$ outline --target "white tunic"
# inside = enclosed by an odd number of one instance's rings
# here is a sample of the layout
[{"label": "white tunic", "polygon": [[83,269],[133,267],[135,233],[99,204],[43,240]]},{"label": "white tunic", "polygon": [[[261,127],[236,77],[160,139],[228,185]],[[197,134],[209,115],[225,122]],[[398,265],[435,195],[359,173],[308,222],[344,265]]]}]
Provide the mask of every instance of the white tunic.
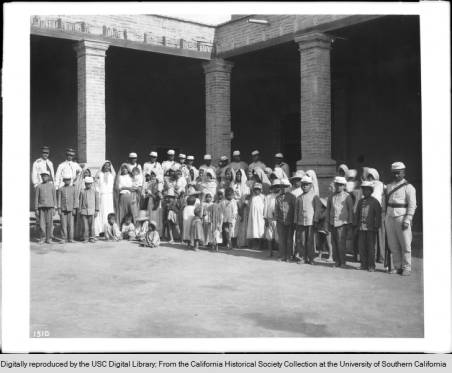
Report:
[{"label": "white tunic", "polygon": [[49,159],[45,160],[41,158],[39,158],[33,163],[32,170],[31,179],[34,186],[35,187],[42,182],[41,175],[42,171],[48,171],[49,167],[52,179],[53,180],[55,180],[55,177],[53,164]]},{"label": "white tunic", "polygon": [[58,166],[55,177],[55,185],[56,189],[58,189],[64,185],[63,179],[62,177],[63,173],[67,172],[72,174],[72,177],[70,185],[72,185],[76,178],[78,173],[82,171],[82,170],[80,166],[77,162],[71,161],[64,161]]},{"label": "white tunic", "polygon": [[265,227],[264,213],[265,207],[265,196],[261,194],[256,196],[253,196],[251,200],[248,221],[247,231],[247,235],[246,235],[248,239],[255,239],[264,237]]},{"label": "white tunic", "polygon": [[113,192],[114,182],[115,176],[110,172],[103,173],[105,172],[100,171],[96,178],[97,190],[99,193],[99,200],[100,204],[99,213],[95,220],[96,233],[98,234],[104,232],[104,228],[107,223],[108,225],[108,214],[114,213]]}]

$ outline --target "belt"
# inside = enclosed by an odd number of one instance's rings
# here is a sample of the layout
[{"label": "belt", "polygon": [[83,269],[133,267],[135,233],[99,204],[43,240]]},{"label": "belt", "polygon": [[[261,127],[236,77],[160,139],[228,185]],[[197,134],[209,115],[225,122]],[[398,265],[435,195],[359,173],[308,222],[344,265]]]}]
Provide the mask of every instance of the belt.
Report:
[{"label": "belt", "polygon": [[408,204],[404,203],[406,204],[400,203],[388,203],[388,207],[397,208],[407,208],[408,206]]}]

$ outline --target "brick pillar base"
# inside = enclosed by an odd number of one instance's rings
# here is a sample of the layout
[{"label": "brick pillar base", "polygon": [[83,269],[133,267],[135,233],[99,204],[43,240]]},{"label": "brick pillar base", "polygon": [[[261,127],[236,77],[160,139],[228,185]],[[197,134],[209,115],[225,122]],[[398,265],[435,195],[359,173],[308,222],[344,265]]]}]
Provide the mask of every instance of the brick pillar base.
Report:
[{"label": "brick pillar base", "polygon": [[215,59],[205,64],[204,63],[205,79],[206,130],[206,153],[211,154],[215,164],[223,154],[230,157],[231,149],[231,124],[230,101],[230,77],[233,63],[220,59]]},{"label": "brick pillar base", "polygon": [[297,168],[304,170],[313,169],[318,176],[320,195],[325,196],[328,192],[328,186],[335,173],[336,163],[331,157],[331,84],[330,61],[330,37],[320,33],[313,33],[295,37],[295,42],[299,44],[301,89],[300,100],[301,138],[301,160],[297,162]]},{"label": "brick pillar base", "polygon": [[78,159],[80,163],[86,163],[89,168],[99,168],[101,164],[105,159],[106,149],[105,106],[105,56],[109,45],[106,43],[95,41],[84,40],[77,43],[74,48],[77,54],[77,74],[78,96]]}]

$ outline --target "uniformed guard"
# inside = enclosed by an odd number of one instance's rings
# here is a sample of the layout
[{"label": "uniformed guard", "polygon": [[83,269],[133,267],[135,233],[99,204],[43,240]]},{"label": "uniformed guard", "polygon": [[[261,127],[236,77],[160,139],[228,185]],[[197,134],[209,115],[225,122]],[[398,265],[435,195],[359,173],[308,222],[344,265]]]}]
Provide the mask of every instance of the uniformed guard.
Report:
[{"label": "uniformed guard", "polygon": [[41,151],[41,157],[36,160],[33,164],[32,169],[31,179],[34,187],[36,188],[42,181],[41,176],[42,171],[48,171],[50,178],[49,182],[53,182],[55,178],[54,171],[53,163],[50,161],[49,156],[50,150],[48,146],[42,146]]},{"label": "uniformed guard", "polygon": [[405,180],[405,165],[401,162],[396,162],[391,165],[391,171],[393,175],[393,182],[387,185],[383,205],[383,209],[385,212],[385,224],[386,232],[389,248],[392,254],[393,262],[393,270],[389,273],[396,273],[407,276],[411,274],[411,252],[412,232],[411,227],[416,208],[416,191],[414,187]]},{"label": "uniformed guard", "polygon": [[224,155],[220,157],[220,159],[219,164],[217,169],[216,176],[217,180],[220,180],[222,174],[223,175],[225,171],[228,167],[231,167],[227,156]]},{"label": "uniformed guard", "polygon": [[240,169],[243,169],[246,173],[248,169],[248,164],[240,159],[241,154],[239,150],[234,150],[232,154],[232,160],[230,164],[230,167],[234,169],[236,171]]},{"label": "uniformed guard", "polygon": [[158,154],[156,151],[151,151],[149,155],[149,161],[144,163],[143,168],[143,173],[144,175],[148,174],[149,176],[153,171],[158,178],[163,178],[163,169],[161,165],[157,160]]},{"label": "uniformed guard", "polygon": [[70,185],[72,185],[78,175],[82,170],[79,164],[73,160],[76,153],[74,149],[70,148],[66,148],[66,160],[59,165],[56,172],[55,179],[55,186],[57,190],[64,185],[62,174],[71,172],[72,176]]},{"label": "uniformed guard", "polygon": [[279,153],[275,154],[275,168],[278,167],[279,167],[283,170],[287,177],[288,179],[290,176],[290,169],[288,164],[284,162],[284,156],[282,153]]},{"label": "uniformed guard", "polygon": [[179,164],[174,160],[175,158],[175,152],[173,149],[169,149],[167,152],[167,160],[163,161],[162,164],[164,175],[171,169],[176,166],[176,168]]}]

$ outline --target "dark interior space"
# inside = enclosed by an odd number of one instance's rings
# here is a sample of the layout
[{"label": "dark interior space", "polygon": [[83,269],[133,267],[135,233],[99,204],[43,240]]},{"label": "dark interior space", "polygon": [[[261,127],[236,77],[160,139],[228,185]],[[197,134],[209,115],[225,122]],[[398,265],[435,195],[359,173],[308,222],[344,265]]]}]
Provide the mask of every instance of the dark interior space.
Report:
[{"label": "dark interior space", "polygon": [[159,150],[159,161],[164,159],[166,149],[171,148],[186,154],[193,154],[198,160],[202,159],[205,149],[205,139],[204,74],[201,61],[199,60],[111,47],[107,50],[106,69],[106,157],[116,165],[125,160],[129,152],[138,152],[140,164],[145,162],[151,149]]},{"label": "dark interior space", "polygon": [[233,134],[232,149],[240,149],[244,160],[249,161],[251,152],[256,149],[260,150],[264,162],[272,165],[274,153],[281,151],[284,153],[291,169],[295,169],[295,165],[301,154],[299,108],[300,104],[299,73],[299,54],[296,44],[292,42],[230,58],[234,63],[231,82],[231,117]]},{"label": "dark interior space", "polygon": [[420,53],[419,16],[388,16],[375,20],[334,31],[330,34],[337,37],[333,45],[331,57],[332,74],[333,158],[354,168],[367,166],[376,168],[385,182],[391,181],[390,164],[395,161],[403,161],[407,167],[407,179],[416,187],[418,200],[418,212],[415,217],[414,224],[415,231],[422,228],[422,154]]}]

